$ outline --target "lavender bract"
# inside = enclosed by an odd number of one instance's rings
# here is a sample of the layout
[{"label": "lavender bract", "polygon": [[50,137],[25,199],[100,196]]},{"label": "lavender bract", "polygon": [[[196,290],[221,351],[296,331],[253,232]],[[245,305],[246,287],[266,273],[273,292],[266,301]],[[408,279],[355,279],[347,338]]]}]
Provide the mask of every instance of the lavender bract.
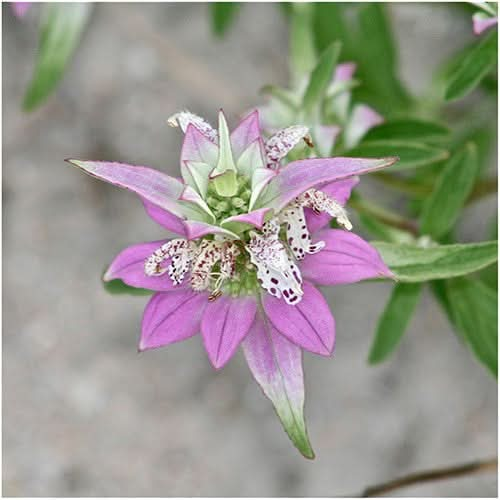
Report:
[{"label": "lavender bract", "polygon": [[[262,139],[258,111],[251,112],[230,134],[224,114],[220,111],[218,131],[201,118],[188,112],[180,112],[168,119],[171,125],[180,127],[185,134],[181,155],[181,181],[150,168],[117,163],[68,160],[88,174],[133,191],[141,197],[148,215],[166,229],[177,234],[176,238],[135,245],[125,249],[116,257],[105,274],[104,280],[120,279],[129,285],[155,291],[144,311],[139,350],[162,347],[200,333],[210,361],[216,369],[223,368],[241,344],[251,372],[266,395],[272,401],[288,435],[304,456],[312,458],[314,454],[308,439],[303,415],[304,393],[301,349],[328,357],[332,353],[335,337],[335,323],[327,303],[315,286],[351,283],[370,278],[394,277],[375,249],[362,239],[348,231],[352,227],[344,206],[358,180],[358,175],[386,167],[394,163],[396,158],[369,159],[355,158],[313,158],[294,161],[282,167],[282,160],[302,140],[309,142],[307,127],[295,126],[279,131],[267,140]],[[343,229],[328,229],[328,224],[333,217]]]}]

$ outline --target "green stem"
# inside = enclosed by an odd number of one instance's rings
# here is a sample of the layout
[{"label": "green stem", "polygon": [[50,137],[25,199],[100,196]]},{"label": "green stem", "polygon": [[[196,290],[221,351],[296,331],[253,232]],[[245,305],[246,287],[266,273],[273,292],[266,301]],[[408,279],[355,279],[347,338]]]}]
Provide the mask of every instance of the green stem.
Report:
[{"label": "green stem", "polygon": [[416,236],[420,235],[418,229],[416,222],[396,214],[373,202],[362,199],[359,195],[350,199],[349,205],[358,211],[372,216],[384,223],[390,226],[407,231]]}]

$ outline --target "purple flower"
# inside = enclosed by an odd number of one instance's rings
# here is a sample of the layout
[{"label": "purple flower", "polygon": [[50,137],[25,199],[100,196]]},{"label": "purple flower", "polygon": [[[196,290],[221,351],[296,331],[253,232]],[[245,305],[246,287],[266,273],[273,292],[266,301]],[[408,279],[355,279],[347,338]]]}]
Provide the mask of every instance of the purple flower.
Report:
[{"label": "purple flower", "polygon": [[475,1],[471,2],[482,10],[476,12],[473,16],[473,28],[474,34],[479,35],[488,29],[492,27],[497,25],[498,21],[498,7],[496,2]]},{"label": "purple flower", "polygon": [[[291,440],[306,457],[314,456],[307,437],[303,413],[304,391],[301,349],[325,356],[332,354],[335,337],[335,323],[327,303],[315,285],[334,285],[374,278],[394,277],[376,250],[361,238],[349,232],[352,226],[344,206],[358,180],[358,175],[390,166],[397,158],[368,159],[354,158],[316,158],[294,161],[283,167],[281,161],[295,145],[306,137],[308,128],[300,126],[289,127],[266,140],[262,139],[258,111],[251,112],[230,134],[222,110],[217,131],[199,117],[188,112],[180,112],[168,119],[171,125],[180,127],[185,134],[181,155],[182,181],[146,167],[115,163],[74,160],[68,161],[93,176],[133,191],[141,197],[148,215],[166,229],[177,234],[176,238],[134,245],[121,251],[105,273],[104,280],[120,279],[129,285],[155,291],[144,311],[139,349],[144,350],[165,346],[200,333],[210,361],[216,369],[223,368],[241,344],[252,374],[272,402]],[[344,229],[328,229],[328,223],[333,217]]]},{"label": "purple flower", "polygon": [[32,3],[33,2],[12,2],[11,5],[12,10],[16,17],[20,18],[24,17],[24,16],[30,7]]}]

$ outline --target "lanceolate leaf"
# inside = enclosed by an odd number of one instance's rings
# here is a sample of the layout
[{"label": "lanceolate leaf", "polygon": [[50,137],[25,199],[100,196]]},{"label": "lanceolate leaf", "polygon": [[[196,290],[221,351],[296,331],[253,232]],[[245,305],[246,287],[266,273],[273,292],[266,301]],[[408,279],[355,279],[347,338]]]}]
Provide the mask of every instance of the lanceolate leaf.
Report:
[{"label": "lanceolate leaf", "polygon": [[44,4],[44,9],[36,64],[33,76],[23,101],[23,107],[26,111],[30,111],[43,102],[54,89],[61,78],[68,62],[77,45],[92,8],[92,3],[73,3],[50,3]]},{"label": "lanceolate leaf", "polygon": [[313,5],[305,3],[292,3],[292,14],[290,26],[290,67],[292,75],[296,83],[300,84],[302,78],[306,76],[313,69],[316,58],[316,53],[314,45],[312,25],[312,18],[314,9]]},{"label": "lanceolate leaf", "polygon": [[210,6],[212,22],[212,28],[214,33],[219,36],[224,35],[231,25],[240,6],[238,2],[212,2]]},{"label": "lanceolate leaf", "polygon": [[450,76],[448,85],[445,96],[447,100],[455,100],[463,97],[473,90],[481,81],[495,66],[497,62],[497,31],[493,30],[482,39],[474,48],[467,52],[462,61],[457,65],[455,70]]},{"label": "lanceolate leaf", "polygon": [[388,303],[378,323],[374,341],[371,348],[369,356],[369,362],[373,364],[378,363],[384,360],[393,352],[403,335],[412,315],[419,298],[422,286],[420,283],[397,283],[394,288]]},{"label": "lanceolate leaf", "polygon": [[305,113],[311,113],[316,104],[317,106],[332,78],[340,51],[340,43],[336,42],[331,45],[322,53],[316,66],[312,73],[307,87],[304,94],[303,101],[303,108]]},{"label": "lanceolate leaf", "polygon": [[293,443],[306,458],[314,458],[314,453],[308,440],[304,417],[304,387],[301,349],[276,331],[267,319],[264,314],[259,313],[250,331],[245,338],[242,344],[244,353],[251,372],[265,394],[272,402],[285,430]]},{"label": "lanceolate leaf", "polygon": [[459,216],[460,212],[472,189],[478,173],[478,165],[476,149],[473,143],[468,143],[466,147],[456,153],[451,157],[438,179],[434,189],[424,206],[421,221],[421,233],[430,235],[434,239],[438,239],[450,230]]},{"label": "lanceolate leaf", "polygon": [[497,291],[489,288],[479,281],[467,278],[457,278],[446,282],[446,288],[451,314],[457,327],[476,356],[491,372],[495,377],[497,374],[497,352],[498,298]]},{"label": "lanceolate leaf", "polygon": [[393,140],[413,142],[432,142],[446,139],[450,132],[449,129],[439,123],[424,121],[416,119],[398,119],[385,122],[370,129],[363,139],[364,141],[387,140]]},{"label": "lanceolate leaf", "polygon": [[374,242],[373,245],[379,250],[385,263],[395,274],[398,281],[405,282],[418,282],[462,276],[482,269],[496,262],[498,249],[497,241],[476,243],[444,245],[426,248],[410,245],[399,245],[383,242]]},{"label": "lanceolate leaf", "polygon": [[416,142],[378,140],[376,141],[364,141],[359,145],[345,153],[346,156],[359,157],[382,157],[390,155],[395,155],[399,157],[399,161],[389,170],[397,171],[423,167],[440,161],[447,158],[449,153],[444,149]]}]

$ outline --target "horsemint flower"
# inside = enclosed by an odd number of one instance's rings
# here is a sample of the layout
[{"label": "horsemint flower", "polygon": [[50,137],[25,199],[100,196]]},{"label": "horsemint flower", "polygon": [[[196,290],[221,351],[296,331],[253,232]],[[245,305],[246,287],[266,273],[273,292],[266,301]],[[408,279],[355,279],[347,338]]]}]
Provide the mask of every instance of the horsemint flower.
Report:
[{"label": "horsemint flower", "polygon": [[397,159],[325,158],[299,160],[282,167],[280,162],[299,141],[308,140],[306,127],[288,127],[266,141],[262,140],[257,111],[250,113],[230,135],[224,114],[220,111],[218,132],[201,118],[188,112],[177,113],[168,120],[172,126],[180,126],[185,135],[181,153],[181,181],[147,167],[116,163],[74,160],[67,160],[93,176],[133,191],[141,197],[148,215],[165,228],[177,234],[176,238],[135,245],[125,249],[113,260],[103,280],[121,279],[128,285],[155,290],[144,312],[139,350],[161,347],[190,337],[200,332],[210,361],[216,369],[223,368],[241,343],[251,372],[266,395],[271,399],[288,435],[303,455],[310,458],[314,456],[307,436],[303,414],[304,392],[301,349],[325,356],[332,354],[335,334],[334,320],[326,301],[314,285],[335,285],[373,278],[393,277],[376,250],[359,237],[346,230],[326,228],[332,217],[345,229],[352,228],[344,206],[359,175],[391,165]]},{"label": "horsemint flower", "polygon": [[474,34],[479,35],[488,29],[498,24],[498,7],[497,2],[476,1],[468,2],[474,4],[482,10],[476,12],[473,16],[473,28]]}]

